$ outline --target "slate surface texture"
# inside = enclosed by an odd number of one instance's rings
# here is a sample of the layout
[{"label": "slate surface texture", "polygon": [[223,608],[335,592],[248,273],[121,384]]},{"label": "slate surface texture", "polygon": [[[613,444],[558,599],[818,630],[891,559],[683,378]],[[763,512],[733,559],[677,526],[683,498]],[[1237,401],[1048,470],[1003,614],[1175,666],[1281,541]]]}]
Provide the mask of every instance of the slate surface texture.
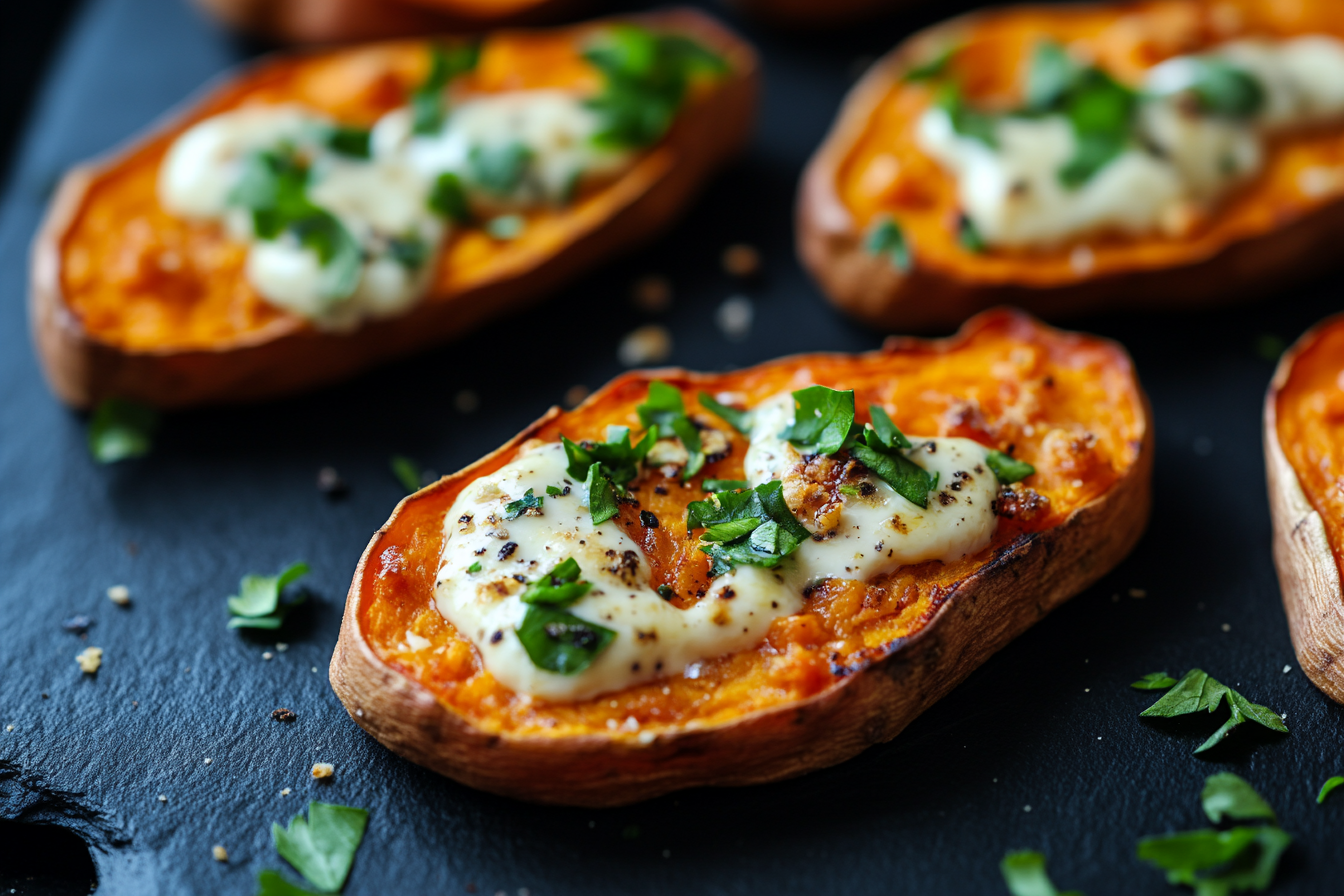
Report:
[{"label": "slate surface texture", "polygon": [[[248,52],[178,0],[91,0],[75,19],[32,114],[9,184],[0,229],[0,816],[75,829],[92,847],[102,894],[252,893],[258,870],[281,866],[268,832],[314,798],[369,808],[372,819],[345,892],[577,894],[1005,893],[996,865],[1007,849],[1043,849],[1057,884],[1096,896],[1176,892],[1133,855],[1138,836],[1204,826],[1197,799],[1205,775],[1233,769],[1264,793],[1295,837],[1272,892],[1323,895],[1344,889],[1344,797],[1320,807],[1312,799],[1325,777],[1344,772],[1344,710],[1318,693],[1295,666],[1272,566],[1259,431],[1260,402],[1273,365],[1255,350],[1265,335],[1290,339],[1340,305],[1339,277],[1211,314],[1093,318],[1072,323],[1119,339],[1131,349],[1157,412],[1155,515],[1142,545],[1117,571],[1035,627],[894,740],[838,767],[769,787],[683,793],[626,809],[599,811],[533,807],[471,791],[393,756],[351,724],[325,680],[346,589],[360,551],[403,493],[387,469],[394,452],[444,472],[464,465],[512,435],[578,383],[595,387],[618,372],[619,336],[650,319],[666,324],[676,339],[672,362],[702,370],[739,366],[802,350],[869,350],[882,340],[828,309],[792,257],[791,211],[796,178],[860,66],[917,25],[957,10],[948,6],[837,36],[788,35],[737,22],[764,50],[767,90],[753,147],[665,241],[474,337],[306,397],[259,406],[171,414],[151,458],[110,467],[93,465],[84,448],[84,421],[53,401],[36,370],[25,317],[27,247],[52,184],[63,168],[123,140]],[[1289,736],[1243,734],[1207,760],[1190,754],[1212,727],[1148,724],[1136,716],[1154,697],[1127,686],[1144,672],[1197,666],[1286,715]],[[228,630],[224,600],[245,572],[273,572],[296,558],[311,562],[313,599],[283,635],[289,648]],[[739,239],[761,247],[768,274],[746,289],[719,272],[719,251]],[[645,316],[628,301],[630,281],[652,271],[671,277],[677,297],[668,313]],[[754,301],[755,323],[747,339],[730,343],[711,322],[720,302],[739,292]],[[332,502],[313,485],[321,466],[334,465],[351,485],[348,498]],[[106,649],[98,676],[81,675],[73,658],[87,644]],[[81,612],[95,620],[86,640],[62,630],[62,619]],[[0,880],[12,893],[50,892],[40,878]],[[103,592],[121,582],[133,591],[129,609],[113,606]],[[316,760],[335,763],[334,779],[315,783],[307,772]],[[474,413],[455,409],[460,390],[480,396]],[[280,705],[298,712],[292,725],[269,718]],[[211,859],[213,844],[228,848],[228,864]]]}]

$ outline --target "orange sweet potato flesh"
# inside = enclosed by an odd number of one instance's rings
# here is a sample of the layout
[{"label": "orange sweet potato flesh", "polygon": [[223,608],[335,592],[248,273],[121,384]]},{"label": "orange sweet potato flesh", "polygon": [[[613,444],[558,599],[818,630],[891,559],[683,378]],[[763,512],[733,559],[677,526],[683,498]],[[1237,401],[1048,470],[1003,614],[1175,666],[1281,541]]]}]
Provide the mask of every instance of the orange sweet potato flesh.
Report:
[{"label": "orange sweet potato flesh", "polygon": [[[45,371],[59,397],[85,407],[104,397],[131,398],[162,406],[247,400],[294,391],[347,375],[389,357],[460,334],[493,315],[537,299],[601,261],[656,234],[673,220],[711,173],[736,152],[750,131],[757,68],[753,50],[711,19],[688,9],[625,20],[687,34],[723,55],[732,69],[724,80],[697,82],[670,133],[615,180],[588,190],[569,206],[532,211],[520,238],[500,243],[478,228],[456,228],[448,239],[428,295],[405,316],[366,324],[349,336],[318,332],[301,318],[265,303],[243,274],[247,246],[229,239],[219,224],[178,219],[160,207],[156,186],[159,163],[177,135],[206,117],[250,103],[298,103],[347,124],[367,127],[388,111],[407,102],[408,93],[423,81],[429,61],[426,40],[372,44],[349,49],[276,57],[227,80],[165,126],[104,162],[68,175],[34,244],[31,316]],[[458,82],[465,91],[486,92],[547,87],[585,91],[600,88],[599,74],[580,54],[586,41],[603,22],[555,30],[499,32],[485,39],[477,69]]]},{"label": "orange sweet potato flesh", "polygon": [[[1328,0],[1151,0],[1117,4],[1009,7],[972,14],[915,35],[878,63],[851,93],[831,132],[805,172],[798,210],[799,249],[805,263],[831,299],[854,315],[884,326],[911,328],[950,325],[989,305],[1007,301],[1056,318],[1109,308],[1172,307],[1213,303],[1260,292],[1321,268],[1334,259],[1333,235],[1344,220],[1344,123],[1276,135],[1268,143],[1264,170],[1204,215],[1196,213],[1148,236],[1090,232],[1071,245],[1045,250],[993,250],[979,255],[960,245],[955,178],[917,147],[914,125],[933,100],[934,86],[902,82],[903,73],[954,46],[960,48],[951,66],[971,102],[996,108],[1020,105],[1027,60],[1037,44],[1047,38],[1089,55],[1123,82],[1136,83],[1149,66],[1238,37],[1284,38],[1313,32],[1344,38],[1344,5]],[[893,215],[913,247],[914,269],[904,274],[862,248],[863,236],[875,216]]]},{"label": "orange sweet potato flesh", "polygon": [[[676,370],[626,374],[568,414],[554,410],[496,453],[404,500],[365,551],[351,589],[332,672],[333,685],[356,721],[397,752],[474,786],[538,801],[600,805],[616,804],[695,784],[735,784],[783,777],[842,760],[871,743],[889,738],[1013,636],[1114,565],[1133,546],[1146,522],[1152,433],[1146,403],[1124,350],[1104,340],[1052,330],[1016,312],[993,312],[971,321],[957,337],[940,342],[901,340],[868,355],[805,355],[723,374],[692,374]],[[856,391],[856,403],[895,405],[894,421],[908,434],[966,436],[1034,463],[1035,510],[1000,519],[992,545],[965,561],[913,565],[867,583],[829,580],[809,592],[803,613],[776,621],[758,648],[701,662],[695,678],[676,671],[657,681],[581,702],[563,703],[526,698],[501,685],[483,668],[475,647],[439,614],[433,603],[444,516],[463,487],[511,461],[530,440],[602,438],[608,424],[638,426],[635,410],[656,377],[681,388],[689,413],[726,430],[698,405],[697,392],[729,393],[748,407],[781,392],[814,383]],[[708,561],[680,523],[703,478],[742,478],[746,438],[733,432],[730,455],[707,465],[688,488],[651,470],[632,487],[640,507],[623,506],[617,521],[646,552],[656,583],[672,583],[683,606],[708,580]],[[639,510],[652,510],[662,523],[654,530],[640,526]],[[408,630],[429,641],[422,651],[407,647]],[[608,727],[635,719],[640,735]]]},{"label": "orange sweet potato flesh", "polygon": [[1337,701],[1344,702],[1344,594],[1341,588],[1341,571],[1344,567],[1344,317],[1337,317],[1308,332],[1282,359],[1266,400],[1265,419],[1266,455],[1274,533],[1275,558],[1291,632],[1301,667],[1315,684]]}]

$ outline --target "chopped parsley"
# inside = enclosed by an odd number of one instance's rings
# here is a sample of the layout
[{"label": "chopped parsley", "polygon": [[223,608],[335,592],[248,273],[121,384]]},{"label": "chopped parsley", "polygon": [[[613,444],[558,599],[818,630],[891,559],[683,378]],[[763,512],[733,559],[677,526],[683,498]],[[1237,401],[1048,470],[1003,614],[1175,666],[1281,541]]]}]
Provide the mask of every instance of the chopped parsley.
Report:
[{"label": "chopped parsley", "polygon": [[959,216],[958,221],[957,235],[959,244],[969,252],[973,254],[984,254],[987,250],[987,245],[975,224],[967,214],[963,213]]},{"label": "chopped parsley", "polygon": [[89,450],[94,459],[100,463],[111,463],[147,455],[152,447],[152,438],[158,426],[159,414],[151,407],[123,399],[106,399],[99,404],[91,418],[87,436]]},{"label": "chopped parsley", "polygon": [[905,83],[913,83],[937,80],[946,74],[954,58],[961,49],[959,45],[950,45],[923,63],[918,64],[907,70],[902,79]]},{"label": "chopped parsley", "polygon": [[507,196],[513,193],[521,183],[535,155],[532,149],[520,141],[514,140],[507,143],[496,145],[473,145],[467,155],[467,178],[484,191],[496,196]]},{"label": "chopped parsley", "polygon": [[1231,731],[1244,722],[1251,721],[1271,730],[1287,733],[1288,729],[1279,715],[1267,707],[1250,702],[1239,693],[1212,678],[1200,669],[1194,669],[1189,672],[1155,703],[1141,713],[1141,717],[1175,717],[1203,711],[1213,713],[1226,701],[1231,714],[1225,723],[1193,752],[1198,754],[1210,749],[1222,741]]},{"label": "chopped parsley", "polygon": [[1240,825],[1222,830],[1211,828],[1146,837],[1138,841],[1137,856],[1165,871],[1169,883],[1190,885],[1197,896],[1218,896],[1251,890],[1263,891],[1271,884],[1280,857],[1293,838],[1276,825],[1273,811],[1248,783],[1232,773],[1223,773],[1207,779],[1202,795],[1204,812],[1215,825],[1227,821],[1260,821],[1269,823],[1257,825]]},{"label": "chopped parsley", "polygon": [[752,416],[750,411],[739,410],[720,403],[706,392],[701,391],[698,396],[698,400],[703,407],[723,420],[740,433],[750,436],[752,425]]},{"label": "chopped parsley", "polygon": [[505,505],[505,520],[512,520],[524,513],[529,513],[533,510],[537,510],[539,516],[545,499],[534,495],[534,489],[528,488],[522,497]]},{"label": "chopped parsley", "polygon": [[566,494],[567,491],[553,485],[546,485],[546,492],[548,496],[562,496]]},{"label": "chopped parsley", "polygon": [[1166,672],[1153,672],[1145,675],[1139,680],[1132,683],[1131,688],[1143,690],[1165,690],[1176,684],[1177,680],[1168,676]]},{"label": "chopped parsley", "polygon": [[447,106],[443,91],[453,79],[474,69],[479,59],[479,43],[470,42],[450,46],[434,44],[430,48],[430,67],[424,82],[412,92],[410,99],[413,123],[412,128],[415,134],[433,134],[441,128],[446,117]]},{"label": "chopped parsley", "polygon": [[1029,851],[1020,851],[1007,854],[1000,864],[1000,870],[1008,890],[1011,896],[1083,896],[1077,891],[1062,892],[1058,891],[1047,873],[1045,856],[1041,852]]},{"label": "chopped parsley", "polygon": [[750,487],[749,482],[742,480],[712,479],[704,479],[702,482],[702,490],[708,493],[712,493],[746,489]]},{"label": "chopped parsley", "polygon": [[666,584],[663,584],[658,586],[656,590],[660,598],[666,601],[671,601],[676,595],[675,590],[670,586]]},{"label": "chopped parsley", "polygon": [[431,250],[425,241],[417,234],[410,234],[406,236],[393,238],[387,241],[387,256],[410,270],[417,270],[427,261]]},{"label": "chopped parsley", "polygon": [[466,570],[467,573],[472,574],[480,572],[482,568],[480,561],[474,561]]},{"label": "chopped parsley", "polygon": [[581,571],[576,561],[571,557],[558,564],[551,571],[529,585],[519,599],[526,604],[543,604],[561,607],[569,606],[593,588],[590,582],[580,580]]},{"label": "chopped parsley", "polygon": [[[342,889],[367,826],[368,812],[364,809],[310,801],[307,820],[301,814],[294,816],[287,829],[277,824],[272,824],[272,839],[280,856],[285,859],[314,887],[322,893],[336,893]],[[288,896],[310,892],[290,883],[277,871],[267,870],[259,873],[260,896]]]},{"label": "chopped parsley", "polygon": [[908,272],[912,265],[912,252],[901,228],[890,216],[883,215],[876,219],[865,240],[865,247],[869,253],[886,258],[897,271]]},{"label": "chopped parsley", "polygon": [[869,408],[873,428],[862,430],[862,443],[855,443],[850,449],[851,454],[903,497],[922,508],[928,507],[928,495],[937,487],[938,474],[930,473],[909,459],[904,452],[914,447],[909,440],[891,420],[884,409],[872,404]]},{"label": "chopped parsley", "polygon": [[1221,59],[1209,57],[1193,57],[1189,61],[1195,68],[1195,79],[1188,89],[1195,98],[1200,110],[1206,114],[1229,118],[1251,118],[1261,111],[1266,101],[1265,89],[1259,80],[1245,70]]},{"label": "chopped parsley", "polygon": [[444,172],[437,177],[427,200],[427,205],[430,210],[460,225],[470,224],[473,218],[469,202],[460,178],[455,172]]},{"label": "chopped parsley", "polygon": [[722,575],[738,563],[773,568],[811,535],[794,516],[783,499],[783,482],[773,480],[746,491],[716,493],[708,500],[691,502],[687,509],[687,532],[702,529],[700,552],[708,554],[712,561],[710,573],[713,578]]},{"label": "chopped parsley", "polygon": [[245,575],[240,582],[239,594],[228,597],[227,604],[231,617],[228,628],[279,629],[290,611],[305,601],[306,594],[301,590],[286,602],[281,602],[281,595],[286,587],[308,573],[310,568],[306,563],[299,562],[293,564],[275,576]]},{"label": "chopped parsley", "polygon": [[779,437],[789,441],[803,454],[832,455],[848,445],[854,424],[855,402],[853,390],[841,391],[817,385],[792,392],[794,403],[794,422],[779,433]]},{"label": "chopped parsley", "polygon": [[331,128],[326,134],[324,143],[329,149],[337,154],[359,159],[370,159],[370,140],[371,132],[367,129],[337,125]]},{"label": "chopped parsley", "polygon": [[616,516],[619,510],[613,483],[601,463],[595,463],[589,466],[585,482],[585,492],[593,525],[599,525]]},{"label": "chopped parsley", "polygon": [[576,674],[586,669],[617,635],[614,631],[587,621],[556,607],[532,604],[515,632],[533,664],[539,668],[564,675]]},{"label": "chopped parsley", "polygon": [[729,70],[725,60],[695,41],[682,35],[660,34],[632,25],[620,25],[604,29],[584,53],[584,58],[602,74],[604,82],[602,91],[585,103],[599,117],[600,127],[593,140],[599,146],[621,149],[646,147],[659,141],[670,128],[694,77],[721,77]]},{"label": "chopped parsley", "polygon": [[947,115],[954,131],[961,136],[978,141],[991,149],[997,149],[999,144],[996,131],[998,119],[993,115],[976,110],[967,103],[959,87],[954,83],[945,83],[940,87],[935,100],[936,106]]},{"label": "chopped parsley", "polygon": [[703,468],[705,460],[699,431],[687,415],[680,390],[664,382],[655,380],[650,383],[647,400],[636,408],[641,423],[659,438],[674,436],[680,439],[688,454],[688,460],[682,472],[682,480],[688,480]]},{"label": "chopped parsley", "polygon": [[1344,784],[1344,776],[1333,776],[1326,781],[1322,786],[1316,798],[1317,804],[1323,804],[1326,799],[1335,789]]},{"label": "chopped parsley", "polygon": [[1010,484],[1015,483],[1035,474],[1036,470],[1033,465],[1024,461],[1016,460],[1006,453],[995,450],[989,450],[986,455],[986,463],[1001,484]]},{"label": "chopped parsley", "polygon": [[561,440],[568,459],[567,473],[571,476],[584,481],[586,499],[594,525],[599,525],[617,515],[616,488],[623,490],[638,474],[641,463],[656,441],[656,433],[651,430],[645,434],[637,444],[632,444],[627,427],[609,427],[607,441],[602,443],[589,442],[575,443],[562,435]]}]

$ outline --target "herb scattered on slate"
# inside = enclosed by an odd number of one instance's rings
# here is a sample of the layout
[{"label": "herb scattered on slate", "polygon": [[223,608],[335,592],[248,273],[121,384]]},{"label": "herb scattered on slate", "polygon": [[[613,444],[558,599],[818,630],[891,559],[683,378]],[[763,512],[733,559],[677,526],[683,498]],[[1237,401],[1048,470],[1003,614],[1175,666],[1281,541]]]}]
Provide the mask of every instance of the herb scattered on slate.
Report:
[{"label": "herb scattered on slate", "polygon": [[664,382],[655,380],[650,383],[647,400],[636,408],[641,423],[659,438],[666,438],[674,435],[679,438],[688,453],[688,460],[682,472],[682,479],[687,480],[693,476],[703,467],[705,460],[699,431],[687,415],[680,390]]},{"label": "herb scattered on slate", "polygon": [[1061,893],[1054,885],[1046,870],[1046,859],[1042,853],[1033,851],[1009,852],[1000,864],[1000,869],[1009,893],[1013,896],[1083,896],[1079,891],[1069,891]]},{"label": "herb scattered on slate", "polygon": [[149,453],[152,447],[152,438],[158,426],[159,416],[153,408],[131,401],[119,399],[107,399],[100,403],[90,421],[88,432],[88,445],[93,458],[100,463],[110,463],[143,456]]},{"label": "herb scattered on slate", "polygon": [[[309,802],[307,819],[301,814],[294,816],[287,829],[277,824],[272,824],[272,838],[278,853],[321,893],[337,893],[343,888],[367,825],[368,811],[363,809],[317,802]],[[258,874],[259,896],[288,896],[310,892],[290,883],[277,871],[267,870]]]},{"label": "herb scattered on slate", "polygon": [[903,232],[897,223],[890,217],[885,215],[878,218],[870,229],[865,241],[865,247],[870,253],[886,258],[897,271],[908,272],[912,265],[912,252]]},{"label": "herb scattered on slate", "polygon": [[706,392],[701,391],[698,396],[698,400],[703,407],[723,420],[740,433],[750,436],[752,425],[752,417],[751,412],[730,407],[719,402]]},{"label": "herb scattered on slate", "polygon": [[1177,683],[1176,679],[1169,677],[1165,671],[1145,674],[1143,678],[1130,684],[1132,688],[1143,690],[1166,690]]},{"label": "herb scattered on slate", "polygon": [[1024,461],[1017,460],[1005,453],[995,450],[989,450],[986,455],[986,463],[1001,484],[1012,484],[1035,474],[1036,470],[1033,465]]},{"label": "herb scattered on slate", "polygon": [[1333,776],[1326,781],[1322,786],[1316,798],[1317,804],[1323,804],[1326,799],[1333,791],[1344,783],[1344,776]]},{"label": "herb scattered on slate", "polygon": [[409,457],[399,455],[395,455],[390,458],[389,464],[393,475],[408,493],[418,491],[421,486],[422,478],[422,473],[417,463]]},{"label": "herb scattered on slate", "polygon": [[281,595],[285,588],[309,572],[309,565],[299,562],[288,567],[276,576],[245,575],[241,580],[239,594],[228,598],[227,604],[231,617],[228,628],[278,629],[290,611],[306,599],[305,593],[301,590],[286,602],[281,602]]},{"label": "herb scattered on slate", "polygon": [[1170,691],[1141,713],[1141,717],[1172,717],[1186,715],[1202,711],[1214,713],[1225,700],[1230,710],[1229,719],[1193,752],[1201,753],[1217,745],[1236,727],[1248,720],[1272,730],[1287,733],[1288,729],[1279,715],[1267,707],[1252,703],[1236,691],[1222,684],[1199,669],[1193,669],[1174,685]]},{"label": "herb scattered on slate", "polygon": [[1165,871],[1168,883],[1192,886],[1196,896],[1225,896],[1230,893],[1265,890],[1271,883],[1280,857],[1293,838],[1275,825],[1273,811],[1248,783],[1232,773],[1224,773],[1207,779],[1202,795],[1203,810],[1216,825],[1224,821],[1267,821],[1261,825],[1240,825],[1222,830],[1211,828],[1146,837],[1138,841],[1137,856]]},{"label": "herb scattered on slate", "polygon": [[[540,515],[545,499],[534,495],[534,489],[528,488],[522,497],[505,505],[505,520],[511,520],[517,518],[520,514]],[[531,512],[536,510],[535,514]]]}]

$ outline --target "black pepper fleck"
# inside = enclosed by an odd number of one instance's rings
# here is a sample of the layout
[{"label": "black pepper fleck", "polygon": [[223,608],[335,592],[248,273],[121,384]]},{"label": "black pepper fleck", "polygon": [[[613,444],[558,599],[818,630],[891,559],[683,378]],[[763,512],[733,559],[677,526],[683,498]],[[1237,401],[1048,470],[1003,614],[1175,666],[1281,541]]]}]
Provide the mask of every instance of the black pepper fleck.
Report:
[{"label": "black pepper fleck", "polygon": [[640,521],[643,527],[655,529],[659,528],[659,522],[655,514],[650,511],[644,510],[640,512]]},{"label": "black pepper fleck", "polygon": [[499,551],[497,556],[499,560],[505,560],[515,552],[518,546],[516,542],[508,541]]}]

